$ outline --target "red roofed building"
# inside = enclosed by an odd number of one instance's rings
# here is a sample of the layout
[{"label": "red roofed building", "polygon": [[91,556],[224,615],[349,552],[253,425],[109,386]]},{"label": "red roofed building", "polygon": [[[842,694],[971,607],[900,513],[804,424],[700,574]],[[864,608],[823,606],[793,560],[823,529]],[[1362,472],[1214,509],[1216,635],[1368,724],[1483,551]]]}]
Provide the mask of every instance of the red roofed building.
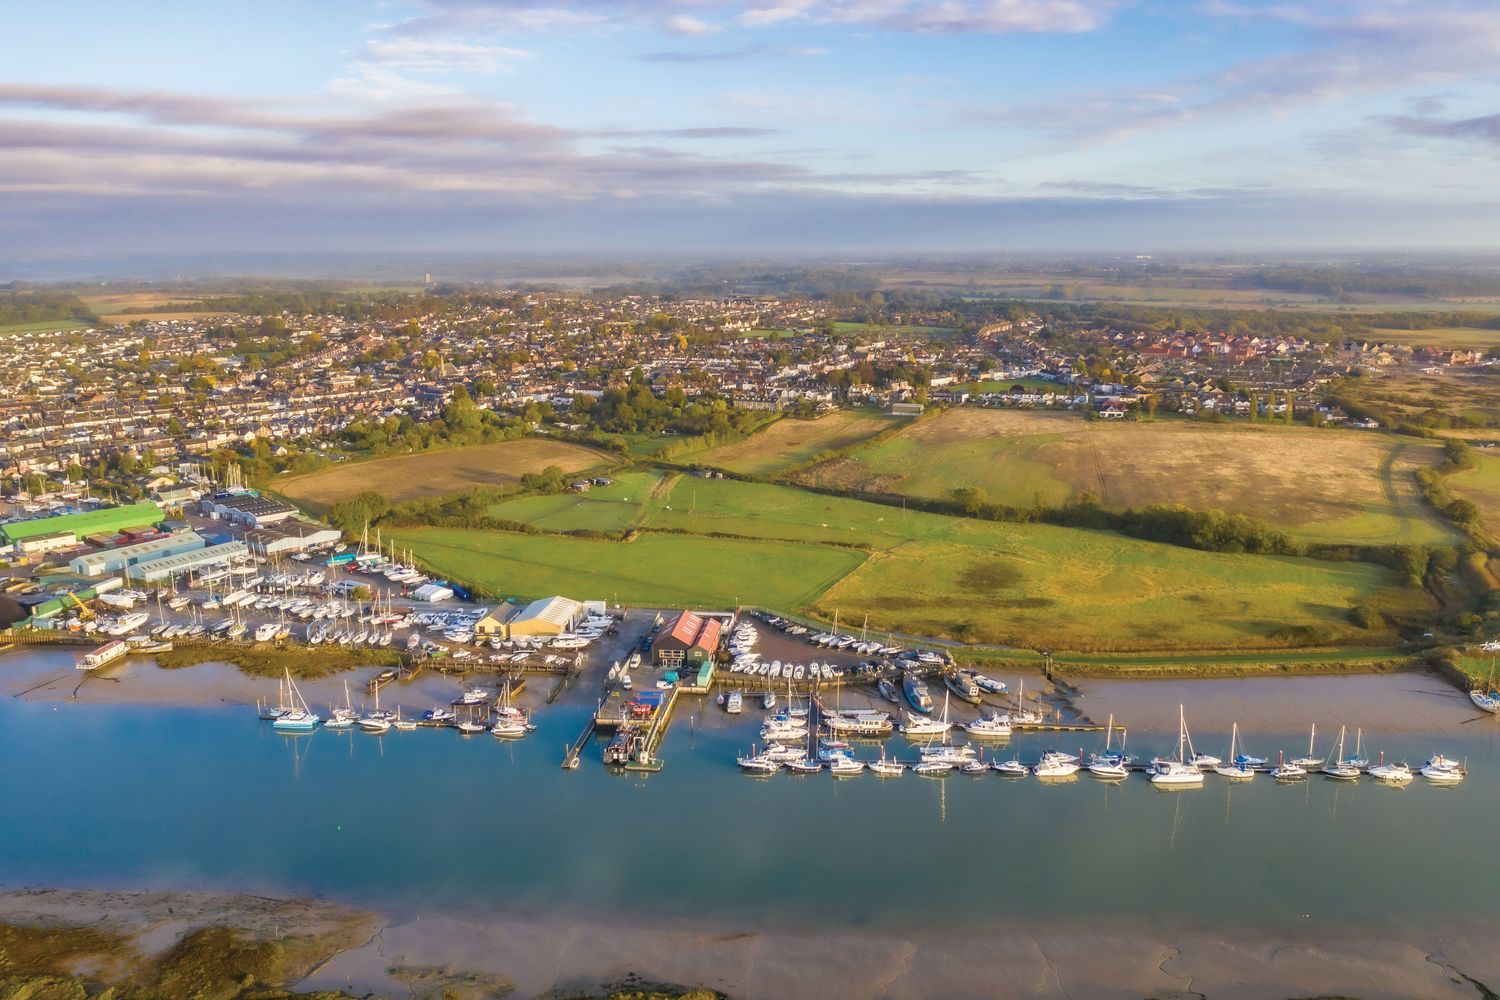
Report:
[{"label": "red roofed building", "polygon": [[652,646],[653,658],[658,665],[678,667],[686,663],[711,663],[719,644],[722,626],[720,619],[704,616],[688,610],[680,613],[674,621],[658,635]]}]

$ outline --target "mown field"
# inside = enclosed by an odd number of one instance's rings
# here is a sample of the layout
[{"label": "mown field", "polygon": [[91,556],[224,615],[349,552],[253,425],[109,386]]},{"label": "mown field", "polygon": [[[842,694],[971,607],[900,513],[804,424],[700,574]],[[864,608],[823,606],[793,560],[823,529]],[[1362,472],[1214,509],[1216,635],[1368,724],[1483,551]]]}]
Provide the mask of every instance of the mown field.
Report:
[{"label": "mown field", "polygon": [[587,540],[553,535],[530,535],[467,529],[420,528],[395,530],[391,535],[399,546],[412,549],[423,563],[440,572],[478,585],[499,596],[537,597],[557,593],[630,605],[657,605],[722,608],[744,603],[786,608],[802,608],[864,561],[866,554],[857,550],[788,542],[750,541],[648,533],[627,542]]},{"label": "mown field", "polygon": [[500,487],[516,485],[524,474],[537,473],[554,464],[570,474],[603,466],[613,460],[605,453],[569,443],[538,438],[525,439],[346,463],[278,483],[278,491],[293,501],[319,512],[368,490],[378,492],[394,502],[455,493],[481,485]]},{"label": "mown field", "polygon": [[1415,469],[1442,461],[1436,444],[1374,433],[1294,427],[1219,425],[1173,420],[1110,423],[1082,420],[1077,414],[961,407],[915,425],[892,438],[794,474],[797,483],[939,499],[961,486],[982,488],[990,501],[1018,506],[1055,505],[1089,492],[1111,509],[1139,508],[1154,503],[1176,503],[1199,509],[1220,509],[1258,517],[1306,541],[1443,543],[1452,540],[1450,529],[1423,503],[1414,480]]},{"label": "mown field", "polygon": [[549,531],[593,530],[619,533],[637,525],[647,517],[647,512],[660,509],[670,491],[670,484],[664,484],[665,474],[651,470],[626,472],[615,477],[609,487],[595,487],[588,494],[526,495],[508,499],[490,506],[489,513],[498,518],[535,524]]},{"label": "mown field", "polygon": [[1076,652],[1141,651],[1277,650],[1306,646],[1386,646],[1396,638],[1387,628],[1361,629],[1350,624],[1346,612],[1357,603],[1397,614],[1429,609],[1425,593],[1400,586],[1392,573],[1367,564],[1208,553],[1092,531],[955,518],[813,493],[789,486],[682,476],[657,480],[653,489],[642,492],[652,474],[631,474],[610,488],[578,497],[519,498],[497,505],[497,513],[556,529],[624,524],[649,529],[628,543],[449,529],[397,530],[396,538],[434,568],[507,596],[533,597],[552,592],[644,604],[660,602],[698,606],[743,603],[864,622],[879,630]]},{"label": "mown field", "polygon": [[867,410],[839,410],[811,420],[783,417],[747,438],[702,451],[678,456],[678,460],[750,475],[773,475],[790,466],[804,462],[823,452],[844,448],[874,436],[902,419]]}]

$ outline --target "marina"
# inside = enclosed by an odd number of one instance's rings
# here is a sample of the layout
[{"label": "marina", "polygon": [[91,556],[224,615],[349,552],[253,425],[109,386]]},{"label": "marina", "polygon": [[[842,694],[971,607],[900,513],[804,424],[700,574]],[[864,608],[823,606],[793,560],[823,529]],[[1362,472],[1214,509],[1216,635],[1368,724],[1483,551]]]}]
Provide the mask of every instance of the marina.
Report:
[{"label": "marina", "polygon": [[[870,869],[941,828],[947,844],[969,844],[1028,863],[974,866],[963,849],[926,852],[909,858],[932,884],[989,888],[1022,905],[1028,922],[1172,917],[1225,924],[1222,899],[1236,900],[1227,924],[1295,931],[1315,919],[1322,928],[1500,917],[1495,895],[1451,859],[1483,854],[1500,765],[1493,726],[1464,726],[1466,698],[1456,697],[1443,731],[1390,732],[1373,716],[1363,738],[1374,759],[1467,771],[1458,787],[1419,776],[1410,782],[1382,780],[1370,769],[1355,783],[1317,777],[1295,782],[1211,780],[1191,789],[1164,794],[1131,767],[1132,781],[1103,781],[1084,774],[1005,782],[1003,769],[969,780],[959,755],[931,757],[897,736],[881,744],[849,739],[863,767],[846,777],[742,779],[736,766],[767,713],[757,708],[732,717],[707,697],[679,695],[671,705],[672,724],[633,730],[667,766],[658,772],[601,766],[609,743],[629,727],[591,732],[598,706],[576,689],[533,717],[536,734],[520,741],[328,729],[293,735],[255,721],[242,706],[0,699],[0,749],[50,761],[47,770],[6,769],[0,787],[15,814],[4,875],[10,883],[117,884],[154,888],[236,888],[320,894],[386,906],[585,910],[608,920],[630,916],[802,927],[861,908],[874,927],[985,928],[1005,923],[980,893],[900,894]],[[1064,749],[1048,734],[1022,732],[1002,746],[978,746],[974,758],[1035,768],[1047,754],[1103,751],[1104,736]],[[213,759],[217,781],[255,794],[215,799],[212,808],[166,813],[144,806],[148,782],[158,795],[192,797],[202,775],[182,753],[190,745],[193,759]],[[156,674],[137,666],[119,687],[152,684],[216,683],[219,690],[274,691],[275,681],[240,681],[210,666]],[[1131,730],[1132,751],[1145,758],[1174,747],[1176,703]],[[413,719],[422,700],[460,700],[464,689],[436,676],[417,679],[389,708]],[[1307,726],[1252,732],[1256,751],[1306,750]],[[658,851],[666,840],[713,850],[670,850],[671,874],[617,860],[624,853]],[[81,833],[59,805],[72,800],[113,818],[108,834]],[[314,713],[346,700],[341,680],[300,685]],[[1132,865],[1093,849],[1101,822],[1131,842]],[[1229,732],[1205,706],[1194,739],[1228,742]],[[506,852],[506,865],[456,865],[453,860],[494,848]],[[783,836],[795,824],[807,851],[762,850]],[[405,798],[454,804],[442,811],[380,807]],[[579,766],[559,776],[557,747],[577,743]],[[15,676],[18,658],[58,655],[25,650],[0,658],[0,676]],[[1225,867],[1208,863],[1227,852],[1276,864]],[[396,867],[380,862],[391,842],[416,845]],[[1320,725],[1317,750],[1327,755],[1339,727]],[[1409,851],[1436,833],[1444,840],[1441,852]],[[625,813],[671,818],[614,824]],[[496,795],[472,796],[476,782],[496,789]],[[1351,692],[1380,681],[1350,678]]]}]

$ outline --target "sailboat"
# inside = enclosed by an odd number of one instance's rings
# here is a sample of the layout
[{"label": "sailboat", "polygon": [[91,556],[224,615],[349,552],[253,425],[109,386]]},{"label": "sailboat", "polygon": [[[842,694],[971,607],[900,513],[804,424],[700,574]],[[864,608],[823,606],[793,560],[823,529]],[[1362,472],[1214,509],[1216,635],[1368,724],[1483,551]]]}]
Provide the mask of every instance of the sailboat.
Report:
[{"label": "sailboat", "polygon": [[1111,749],[1113,730],[1113,714],[1108,718],[1105,752],[1092,754],[1087,769],[1094,776],[1107,779],[1120,779],[1128,776],[1132,759],[1123,753],[1123,736],[1121,750],[1117,751]]},{"label": "sailboat", "polygon": [[1361,774],[1360,769],[1344,758],[1344,746],[1346,727],[1341,727],[1339,738],[1333,751],[1323,765],[1321,769],[1323,774],[1336,779],[1345,780],[1357,780]]},{"label": "sailboat", "polygon": [[277,717],[272,724],[275,729],[283,731],[304,732],[313,730],[318,724],[320,720],[318,716],[310,711],[306,703],[287,670],[285,677],[291,708]]},{"label": "sailboat", "polygon": [[382,734],[388,731],[395,719],[395,715],[388,711],[381,710],[379,706],[379,690],[377,686],[374,692],[375,708],[358,720],[359,727],[368,732]]},{"label": "sailboat", "polygon": [[1192,752],[1190,736],[1185,721],[1184,707],[1179,704],[1179,736],[1173,757],[1165,759],[1159,758],[1153,762],[1150,781],[1159,786],[1177,787],[1201,785],[1204,779],[1203,773],[1189,762],[1189,756]]},{"label": "sailboat", "polygon": [[1315,750],[1316,728],[1315,722],[1311,727],[1308,752],[1306,756],[1302,757],[1292,758],[1289,763],[1301,768],[1320,767],[1324,761],[1323,757],[1316,755]]},{"label": "sailboat", "polygon": [[1488,690],[1477,687],[1470,690],[1469,695],[1476,707],[1485,712],[1491,714],[1500,713],[1500,690],[1496,689],[1494,679],[1494,661],[1492,657],[1492,664],[1487,686]]},{"label": "sailboat", "polygon": [[1235,752],[1239,749],[1237,721],[1232,727],[1231,741],[1227,756],[1227,762],[1215,765],[1214,770],[1218,775],[1234,780],[1248,780],[1253,778],[1256,772],[1250,764]]},{"label": "sailboat", "polygon": [[330,706],[330,715],[325,724],[325,728],[339,730],[348,729],[354,726],[358,720],[358,714],[353,707],[349,692],[347,680],[344,680],[344,687],[346,698],[343,706]]}]

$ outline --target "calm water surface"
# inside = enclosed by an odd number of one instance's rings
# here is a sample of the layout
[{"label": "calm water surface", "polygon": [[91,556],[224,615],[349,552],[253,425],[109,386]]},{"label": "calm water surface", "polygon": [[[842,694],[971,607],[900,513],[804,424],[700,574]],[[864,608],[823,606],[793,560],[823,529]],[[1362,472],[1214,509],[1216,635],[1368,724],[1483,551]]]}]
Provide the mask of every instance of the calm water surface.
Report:
[{"label": "calm water surface", "polygon": [[[584,708],[544,708],[535,735],[516,744],[451,732],[278,735],[246,709],[32,703],[0,699],[0,883],[155,888],[206,888],[328,896],[391,910],[442,908],[620,915],[761,925],[977,926],[1046,921],[1111,921],[1262,928],[1405,926],[1500,917],[1495,879],[1474,877],[1474,864],[1488,864],[1500,807],[1500,757],[1489,721],[1439,736],[1369,737],[1367,747],[1417,764],[1436,750],[1467,758],[1472,774],[1460,787],[1351,785],[1316,778],[1281,786],[1265,776],[1233,787],[1211,776],[1203,789],[1162,793],[1138,775],[1118,786],[1085,777],[1062,785],[999,778],[743,777],[732,759],[754,736],[753,727],[692,733],[682,716],[663,749],[667,769],[655,775],[606,774],[593,746],[576,772],[559,769],[562,747],[581,728]],[[1304,751],[1303,734],[1252,734],[1252,752]],[[1024,760],[1058,739],[1031,736],[1011,745]],[[1166,752],[1173,737],[1166,733],[1135,749]],[[1220,734],[1200,734],[1199,744],[1217,750]]]}]

